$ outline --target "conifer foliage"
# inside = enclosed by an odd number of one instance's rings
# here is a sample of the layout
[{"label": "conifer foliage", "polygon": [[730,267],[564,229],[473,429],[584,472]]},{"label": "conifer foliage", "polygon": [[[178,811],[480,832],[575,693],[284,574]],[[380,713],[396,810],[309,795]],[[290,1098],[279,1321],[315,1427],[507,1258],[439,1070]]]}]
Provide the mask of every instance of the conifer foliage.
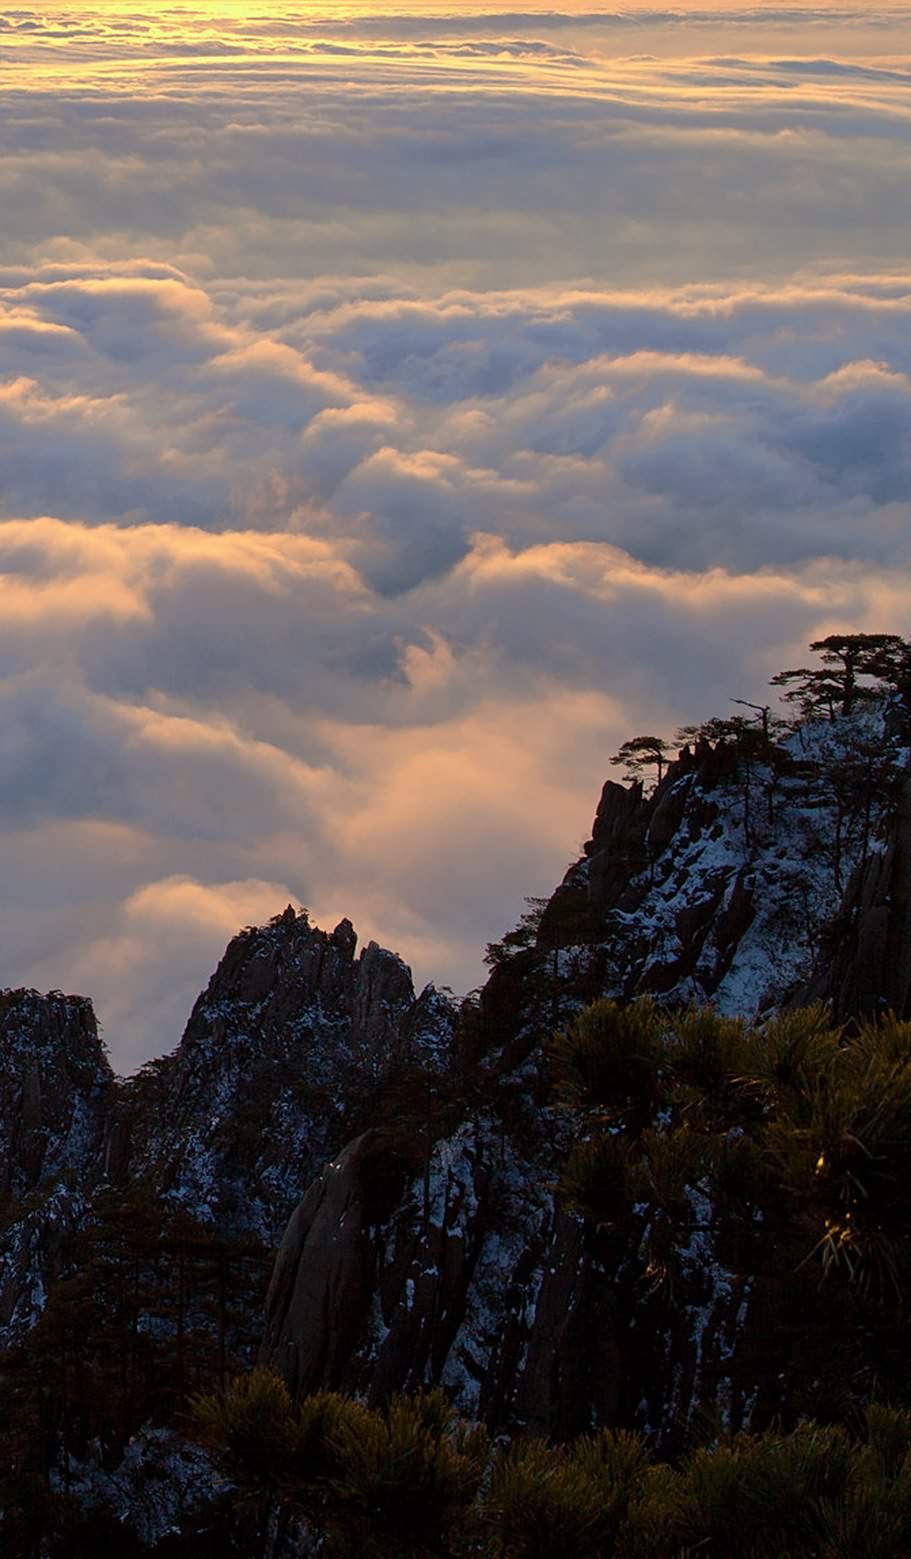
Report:
[{"label": "conifer foliage", "polygon": [[581,1113],[586,1126],[564,1169],[562,1184],[566,1202],[587,1216],[615,1221],[637,1203],[647,1206],[651,1240],[664,1221],[685,1244],[687,1190],[729,1205],[735,1185],[744,1208],[800,1250],[799,1265],[845,1284],[859,1297],[906,1308],[911,1294],[911,1025],[890,1015],[848,1028],[832,1025],[822,1006],[783,1014],[759,1029],[703,1009],[668,1014],[645,998],[624,1008],[604,1000],[585,1010],[551,1042],[550,1052],[556,1097]]},{"label": "conifer foliage", "polygon": [[639,779],[648,770],[654,768],[656,775],[656,783],[661,783],[672,749],[664,738],[648,735],[631,738],[623,743],[616,754],[611,757],[610,762],[617,766],[624,766],[626,778],[634,780]]},{"label": "conifer foliage", "polygon": [[[457,1422],[446,1396],[438,1390],[411,1397],[395,1396],[379,1411],[330,1392],[310,1397],[295,1407],[282,1383],[266,1371],[258,1370],[236,1382],[226,1394],[199,1397],[192,1406],[196,1432],[217,1457],[254,1514],[249,1538],[266,1553],[276,1528],[315,1533],[327,1559],[417,1559],[456,1552],[488,1460],[489,1446],[485,1430]],[[304,1552],[302,1536],[289,1552]]]},{"label": "conifer foliage", "polygon": [[[258,1372],[220,1398],[199,1399],[195,1408],[196,1428],[233,1478],[241,1501],[256,1496],[257,1522],[247,1528],[248,1555],[273,1559],[581,1559],[827,1559],[906,1559],[911,1541],[911,1414],[900,1408],[872,1404],[850,1427],[805,1421],[789,1432],[725,1435],[692,1446],[674,1463],[656,1461],[640,1434],[603,1430],[560,1446],[530,1437],[491,1453],[482,1432],[456,1423],[441,1394],[395,1399],[377,1411],[326,1393],[293,1407],[280,1383]],[[266,1482],[273,1488],[274,1502],[262,1501]]]},{"label": "conifer foliage", "polygon": [[788,688],[784,696],[787,701],[797,703],[804,716],[822,712],[834,719],[838,715],[848,718],[859,705],[875,701],[882,687],[903,695],[908,689],[911,672],[911,647],[897,635],[840,633],[812,642],[809,648],[820,656],[821,665],[814,668],[800,668],[783,671],[772,678],[771,686]]}]

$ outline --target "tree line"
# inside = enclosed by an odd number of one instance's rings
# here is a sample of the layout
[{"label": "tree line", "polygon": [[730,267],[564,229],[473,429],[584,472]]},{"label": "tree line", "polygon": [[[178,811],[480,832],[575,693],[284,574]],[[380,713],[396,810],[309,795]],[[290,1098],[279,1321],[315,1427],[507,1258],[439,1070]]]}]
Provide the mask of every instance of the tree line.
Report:
[{"label": "tree line", "polygon": [[[794,707],[801,721],[823,717],[832,721],[852,716],[861,708],[871,709],[888,701],[900,706],[906,718],[911,717],[911,642],[891,634],[833,634],[811,643],[809,648],[820,656],[821,665],[781,671],[771,679],[770,686],[783,689],[783,701]],[[674,751],[685,744],[727,742],[746,755],[768,756],[776,742],[792,729],[793,722],[774,712],[771,705],[733,697],[732,702],[752,711],[752,715],[716,716],[702,723],[682,726],[676,734],[674,744],[654,735],[639,735],[624,742],[610,760],[613,765],[624,767],[626,778],[633,782],[654,769],[657,784],[661,783]]]}]

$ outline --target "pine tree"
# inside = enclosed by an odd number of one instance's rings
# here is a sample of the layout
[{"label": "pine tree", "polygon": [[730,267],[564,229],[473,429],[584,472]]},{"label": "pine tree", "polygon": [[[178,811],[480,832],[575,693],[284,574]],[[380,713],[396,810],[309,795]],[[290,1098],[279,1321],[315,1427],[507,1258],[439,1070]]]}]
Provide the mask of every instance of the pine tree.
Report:
[{"label": "pine tree", "polygon": [[655,768],[657,772],[657,785],[661,783],[668,760],[669,753],[674,749],[662,738],[648,735],[642,735],[626,741],[610,759],[612,766],[624,765],[626,771],[624,777],[628,780],[636,780],[649,769]]},{"label": "pine tree", "polygon": [[772,678],[770,685],[790,689],[783,695],[787,701],[796,702],[804,715],[823,713],[834,719],[837,715],[850,716],[859,703],[868,703],[880,693],[877,683],[895,687],[907,679],[909,647],[900,636],[889,634],[833,634],[810,644],[810,648],[821,657],[822,667],[812,668],[802,667],[781,672]]}]

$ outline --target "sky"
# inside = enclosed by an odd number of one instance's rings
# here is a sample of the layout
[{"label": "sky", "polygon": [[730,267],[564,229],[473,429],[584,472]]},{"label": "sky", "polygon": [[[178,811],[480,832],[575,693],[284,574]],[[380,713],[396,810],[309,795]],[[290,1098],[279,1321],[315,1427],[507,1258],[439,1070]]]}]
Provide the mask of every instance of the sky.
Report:
[{"label": "sky", "polygon": [[0,983],[92,995],[115,1063],[124,1072],[172,1046],[230,935],[295,903],[328,928],[343,916],[458,995],[481,981],[483,947],[518,921],[525,895],[547,895],[579,852],[618,744],[762,698],[773,672],[805,661],[807,640],[839,629],[908,632],[911,513],[911,6],[892,4],[525,5],[515,10],[463,5],[88,4],[0,9]]}]

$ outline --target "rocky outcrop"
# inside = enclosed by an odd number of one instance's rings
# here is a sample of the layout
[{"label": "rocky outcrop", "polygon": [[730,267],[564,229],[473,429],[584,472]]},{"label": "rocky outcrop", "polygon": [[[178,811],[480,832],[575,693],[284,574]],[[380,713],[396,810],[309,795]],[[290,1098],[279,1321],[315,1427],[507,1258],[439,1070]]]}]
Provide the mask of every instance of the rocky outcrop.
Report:
[{"label": "rocky outcrop", "polygon": [[93,1175],[101,1153],[106,1107],[113,1080],[90,1000],[54,992],[44,995],[32,990],[13,990],[0,993],[0,1198],[17,1201],[42,1184],[50,1184],[66,1173],[74,1183],[85,1184]]},{"label": "rocky outcrop", "polygon": [[[449,1062],[455,1015],[452,1003],[430,986],[416,999],[409,969],[397,956],[371,943],[358,954],[355,931],[347,919],[327,934],[290,907],[267,926],[243,932],[233,940],[192,1013],[180,1047],[131,1085],[118,1123],[117,1160],[131,1178],[142,1177],[199,1218],[224,1230],[253,1232],[270,1242],[278,1237],[293,1206],[319,1169],[342,1145],[368,1111],[381,1080],[405,1066],[444,1071]],[[125,1131],[132,1139],[125,1153],[122,1142]]]},{"label": "rocky outcrop", "polygon": [[52,1284],[72,1270],[78,1238],[90,1213],[90,1200],[85,1192],[56,1184],[47,1193],[22,1203],[11,1223],[4,1229],[0,1238],[0,1352],[14,1348],[40,1319]]},{"label": "rocky outcrop", "polygon": [[414,1389],[443,1380],[467,1414],[503,1420],[515,1406],[534,1326],[534,1296],[540,1288],[553,1235],[554,1210],[551,1189],[543,1172],[551,1154],[540,1137],[541,1118],[533,1114],[525,1152],[488,1116],[469,1121],[435,1145],[419,1169],[391,1139],[376,1132],[351,1144],[321,1175],[292,1219],[279,1252],[268,1298],[263,1360],[282,1371],[297,1392],[333,1386],[359,1390],[376,1400],[395,1389]]},{"label": "rocky outcrop", "polygon": [[[370,1131],[352,1141],[316,1180],[293,1215],[278,1252],[267,1301],[267,1336],[263,1355],[271,1364],[280,1359],[282,1369],[295,1392],[337,1387],[350,1375],[354,1356],[363,1347],[365,1326],[371,1314],[381,1258],[375,1232],[394,1204],[405,1180],[403,1155],[382,1132]],[[322,1325],[312,1325],[315,1313],[322,1317]]]},{"label": "rocky outcrop", "polygon": [[[384,1157],[390,1145],[375,1134],[352,1143],[320,1176],[287,1226],[269,1291],[262,1362],[281,1373],[298,1395],[325,1388],[359,1392],[376,1403],[392,1392],[443,1384],[464,1416],[485,1421],[497,1432],[521,1429],[563,1440],[599,1424],[639,1428],[670,1453],[680,1446],[699,1414],[723,1406],[726,1423],[735,1429],[748,1423],[757,1393],[739,1353],[752,1286],[717,1254],[721,1221],[694,1191],[692,1216],[680,1220],[677,1285],[671,1300],[648,1271],[643,1253],[647,1224],[646,1208],[623,1234],[597,1230],[559,1207],[553,1191],[574,1125],[561,1112],[525,1106],[511,1131],[491,1115],[478,1116],[435,1145],[425,1165],[409,1177],[405,1160]],[[378,1166],[383,1193],[376,1199]]]},{"label": "rocky outcrop", "polygon": [[[881,919],[885,898],[892,904],[899,877],[910,869],[884,795],[876,798],[868,819],[836,822],[838,800],[825,780],[826,768],[839,757],[827,722],[820,722],[763,755],[752,751],[740,762],[732,745],[699,743],[668,768],[662,782],[649,797],[638,786],[605,785],[584,859],[569,869],[561,891],[585,894],[598,923],[593,962],[599,992],[625,1000],[650,992],[671,1003],[712,1003],[727,1012],[755,1016],[805,995],[832,943],[829,928],[837,922],[846,871],[866,859],[864,893],[870,905],[864,919],[865,945],[844,940],[843,1005],[861,999],[846,971],[867,968],[877,989],[909,928],[893,908],[887,932]],[[886,862],[876,869],[869,853],[869,840],[887,835]],[[869,953],[880,938],[884,955],[871,967]],[[838,851],[832,848],[837,826],[840,830]]]},{"label": "rocky outcrop", "polygon": [[345,919],[330,934],[313,927],[306,916],[289,909],[269,925],[236,936],[194,1009],[180,1047],[126,1082],[113,1078],[89,1001],[78,997],[13,990],[0,996],[0,1188],[6,1219],[0,1231],[0,1347],[13,1347],[40,1318],[52,1283],[72,1271],[80,1234],[92,1220],[95,1190],[141,1186],[220,1234],[252,1234],[274,1243],[303,1191],[380,1100],[391,1078],[408,1070],[428,1080],[445,1077],[452,1062],[455,1013],[451,1000],[430,986],[416,999],[409,971],[399,958],[371,943],[358,955],[354,929]]},{"label": "rocky outcrop", "polygon": [[43,995],[29,989],[0,993],[0,1201],[7,1217],[0,1238],[0,1349],[14,1346],[40,1317],[50,1285],[68,1270],[76,1237],[86,1215],[88,1193],[100,1173],[107,1112],[114,1082],[89,1000],[56,992]]}]

